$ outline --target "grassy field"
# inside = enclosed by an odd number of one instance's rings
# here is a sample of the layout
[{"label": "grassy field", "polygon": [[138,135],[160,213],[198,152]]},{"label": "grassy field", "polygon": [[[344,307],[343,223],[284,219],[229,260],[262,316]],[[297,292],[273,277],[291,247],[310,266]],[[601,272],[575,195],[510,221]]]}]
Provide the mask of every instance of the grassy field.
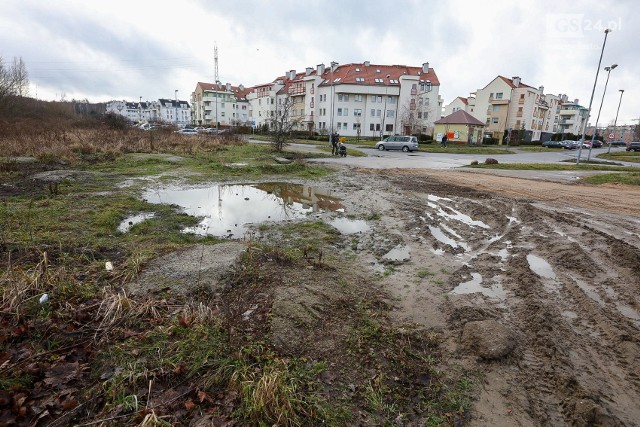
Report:
[{"label": "grassy field", "polygon": [[[481,375],[460,369],[443,369],[442,339],[437,333],[420,330],[394,331],[387,317],[389,308],[376,292],[361,292],[364,280],[354,275],[345,260],[327,256],[320,267],[310,272],[307,253],[339,238],[334,229],[314,220],[278,225],[272,241],[251,241],[235,267],[223,277],[224,288],[216,293],[203,284],[184,297],[163,291],[133,296],[125,290],[152,260],[172,252],[220,244],[222,239],[183,233],[183,229],[199,222],[175,206],[151,204],[140,197],[145,187],[179,183],[186,184],[229,181],[322,179],[333,172],[305,161],[312,154],[274,153],[268,144],[247,144],[238,138],[196,138],[174,134],[100,128],[64,130],[0,138],[0,153],[24,159],[0,159],[0,313],[0,419],[8,425],[69,425],[148,426],[190,425],[199,420],[217,425],[344,426],[357,424],[363,417],[376,425],[390,425],[391,420],[426,414],[427,425],[460,425],[468,416],[472,395]],[[248,300],[270,301],[283,280],[308,281],[312,279],[339,293],[338,302],[327,309],[326,319],[339,319],[335,351],[317,351],[302,347],[295,354],[280,352],[271,344],[269,304],[261,303],[263,320],[248,328],[240,305]],[[123,233],[116,228],[125,217],[137,212],[155,212],[155,216]],[[293,162],[280,165],[273,157],[287,157]],[[323,340],[328,336],[328,325],[322,324]],[[310,326],[305,334],[321,330]]]}]

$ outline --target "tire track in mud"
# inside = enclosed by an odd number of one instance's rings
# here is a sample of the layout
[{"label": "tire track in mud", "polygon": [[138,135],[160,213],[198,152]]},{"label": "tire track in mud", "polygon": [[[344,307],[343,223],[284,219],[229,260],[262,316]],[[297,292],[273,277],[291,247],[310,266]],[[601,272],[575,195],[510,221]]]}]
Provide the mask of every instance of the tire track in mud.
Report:
[{"label": "tire track in mud", "polygon": [[[394,178],[394,186],[404,190],[386,197],[391,205],[389,222],[396,221],[418,239],[404,239],[412,250],[412,259],[420,265],[403,269],[434,265],[449,265],[452,270],[445,286],[430,286],[431,302],[440,301],[439,310],[449,314],[448,334],[456,341],[466,317],[456,317],[465,306],[472,307],[466,321],[493,318],[512,328],[518,337],[518,345],[512,355],[498,362],[474,361],[493,378],[501,378],[507,386],[488,384],[483,393],[493,392],[493,396],[479,397],[477,413],[479,417],[490,414],[492,408],[481,408],[482,402],[505,401],[497,407],[510,408],[503,418],[492,416],[483,420],[509,420],[508,425],[638,425],[640,414],[637,403],[640,397],[639,324],[619,309],[623,302],[629,310],[637,310],[639,252],[633,237],[639,230],[634,224],[628,231],[616,224],[612,216],[569,206],[561,206],[509,198],[412,175],[411,180]],[[504,299],[489,297],[480,293],[457,295],[442,302],[443,297],[476,272],[485,282],[500,282],[507,294]],[[552,276],[541,276],[529,262],[528,254],[533,254],[547,262],[552,270]],[[457,213],[466,213],[475,222],[475,226],[446,217]],[[438,226],[447,239],[440,238],[432,231]],[[469,360],[469,354],[453,355],[461,360]],[[435,310],[425,305],[424,310]]]}]

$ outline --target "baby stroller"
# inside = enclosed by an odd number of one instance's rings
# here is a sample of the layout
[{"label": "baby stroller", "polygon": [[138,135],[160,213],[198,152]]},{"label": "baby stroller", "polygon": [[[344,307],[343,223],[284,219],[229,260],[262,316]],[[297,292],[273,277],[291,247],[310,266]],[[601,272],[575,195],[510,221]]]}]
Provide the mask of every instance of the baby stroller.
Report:
[{"label": "baby stroller", "polygon": [[340,156],[342,157],[346,157],[347,153],[347,148],[344,144],[340,142],[339,145],[338,151]]}]

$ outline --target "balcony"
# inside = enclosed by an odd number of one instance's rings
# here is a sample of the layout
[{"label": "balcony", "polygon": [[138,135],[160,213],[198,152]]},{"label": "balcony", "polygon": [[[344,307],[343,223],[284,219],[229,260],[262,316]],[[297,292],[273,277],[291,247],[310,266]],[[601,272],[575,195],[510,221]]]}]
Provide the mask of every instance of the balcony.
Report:
[{"label": "balcony", "polygon": [[494,97],[490,97],[489,102],[493,105],[505,105],[509,103],[509,99],[505,99],[503,98],[499,99]]}]

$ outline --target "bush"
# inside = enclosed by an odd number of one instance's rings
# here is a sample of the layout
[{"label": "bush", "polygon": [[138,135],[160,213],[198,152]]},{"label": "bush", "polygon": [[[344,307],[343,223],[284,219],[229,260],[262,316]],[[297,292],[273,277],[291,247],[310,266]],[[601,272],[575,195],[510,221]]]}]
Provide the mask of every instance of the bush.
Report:
[{"label": "bush", "polygon": [[494,137],[485,137],[483,140],[483,144],[486,145],[494,145],[498,143],[498,139]]}]

